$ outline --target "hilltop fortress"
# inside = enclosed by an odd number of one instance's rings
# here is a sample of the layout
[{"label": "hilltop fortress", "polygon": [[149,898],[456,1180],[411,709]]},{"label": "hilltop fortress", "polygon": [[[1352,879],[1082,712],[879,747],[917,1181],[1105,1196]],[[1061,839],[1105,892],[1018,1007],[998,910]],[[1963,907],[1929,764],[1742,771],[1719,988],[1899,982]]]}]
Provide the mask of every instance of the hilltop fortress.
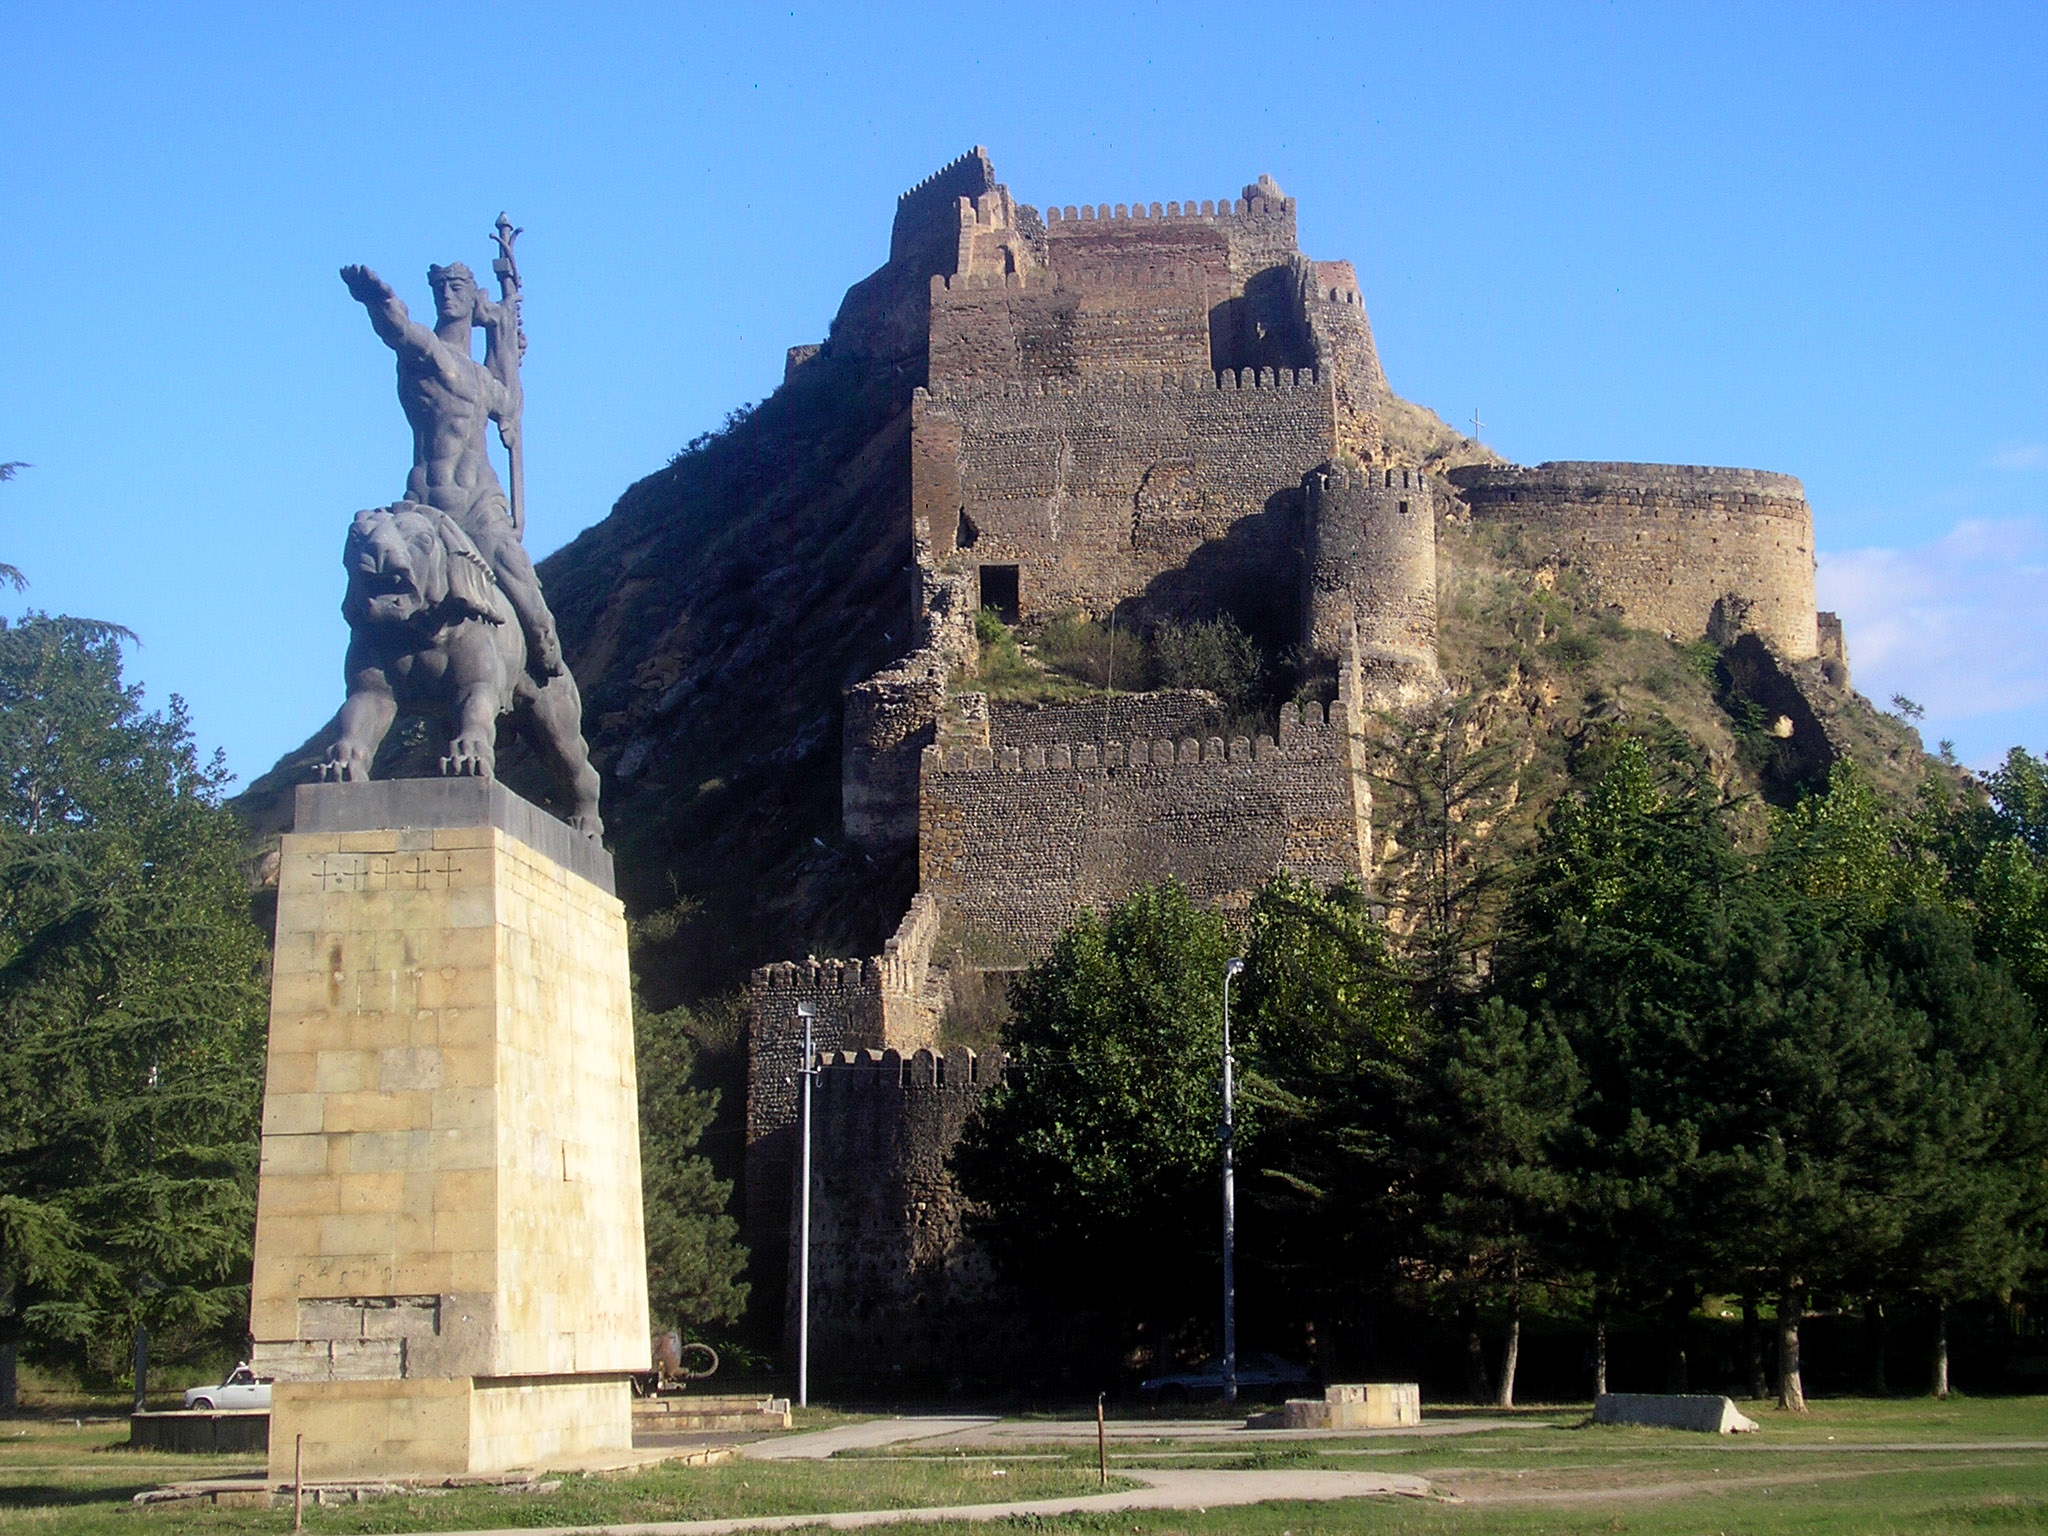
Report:
[{"label": "hilltop fortress", "polygon": [[[1014,200],[979,147],[899,198],[887,265],[849,291],[827,343],[790,349],[793,376],[824,352],[889,360],[924,381],[913,398],[901,552],[915,570],[914,610],[902,658],[848,690],[840,754],[844,833],[873,856],[914,848],[919,888],[884,954],[865,959],[786,962],[752,978],[745,1214],[756,1252],[779,1251],[788,1234],[803,1004],[823,1057],[814,1196],[813,1342],[834,1370],[872,1368],[986,1337],[980,1306],[994,1281],[967,1242],[943,1159],[998,1064],[941,1048],[949,1017],[1040,956],[1072,915],[1172,875],[1200,899],[1235,908],[1279,869],[1323,882],[1371,880],[1372,808],[1363,731],[1369,712],[1437,695],[1437,531],[1452,518],[1540,534],[1629,626],[1746,645],[1801,688],[1848,685],[1839,624],[1815,611],[1812,517],[1797,479],[1753,470],[1583,462],[1441,468],[1388,430],[1394,407],[1353,266],[1300,252],[1294,202],[1266,177],[1230,198],[1037,209]],[[1269,731],[1223,736],[1208,694],[1120,692],[1072,703],[1009,706],[962,687],[978,663],[974,616],[984,607],[1022,624],[1061,614],[1202,617],[1221,612],[1313,659],[1330,685],[1319,698],[1282,706]]]}]

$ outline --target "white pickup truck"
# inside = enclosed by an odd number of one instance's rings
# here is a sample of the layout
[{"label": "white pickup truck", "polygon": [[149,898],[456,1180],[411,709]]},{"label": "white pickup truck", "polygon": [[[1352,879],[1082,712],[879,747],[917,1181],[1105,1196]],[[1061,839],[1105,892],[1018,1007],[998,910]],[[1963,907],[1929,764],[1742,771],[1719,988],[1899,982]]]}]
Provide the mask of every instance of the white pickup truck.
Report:
[{"label": "white pickup truck", "polygon": [[183,1397],[185,1408],[207,1411],[237,1409],[267,1409],[271,1407],[272,1385],[268,1380],[259,1380],[247,1362],[236,1366],[218,1385],[202,1386],[186,1390]]}]

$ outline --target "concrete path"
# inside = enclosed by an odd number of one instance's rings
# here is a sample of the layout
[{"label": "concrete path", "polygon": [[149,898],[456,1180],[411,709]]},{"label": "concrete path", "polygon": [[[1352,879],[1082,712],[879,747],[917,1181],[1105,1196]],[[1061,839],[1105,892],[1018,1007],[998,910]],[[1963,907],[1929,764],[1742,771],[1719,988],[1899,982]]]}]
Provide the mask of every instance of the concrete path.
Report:
[{"label": "concrete path", "polygon": [[846,1449],[864,1449],[961,1435],[997,1424],[995,1416],[899,1416],[758,1441],[741,1446],[738,1453],[750,1459],[824,1459]]},{"label": "concrete path", "polygon": [[1144,1481],[1145,1487],[1112,1493],[1067,1498],[909,1509],[744,1517],[724,1519],[456,1533],[447,1536],[633,1536],[730,1536],[734,1533],[807,1529],[849,1530],[904,1523],[920,1524],[1053,1516],[1077,1513],[1234,1507],[1276,1500],[1325,1501],[1381,1495],[1429,1496],[1433,1490],[1425,1479],[1405,1475],[1342,1471],[1281,1469],[1265,1471],[1145,1471],[1120,1474]]},{"label": "concrete path", "polygon": [[[1434,1419],[1419,1426],[1364,1430],[1251,1430],[1240,1420],[1202,1419],[1170,1420],[1109,1420],[1105,1437],[1120,1448],[1129,1442],[1227,1442],[1232,1445],[1262,1442],[1296,1443],[1334,1439],[1428,1438],[1480,1433],[1511,1428],[1547,1427],[1548,1421],[1527,1419]],[[1095,1443],[1097,1430],[1092,1419],[1035,1420],[1007,1418],[988,1422],[944,1441],[946,1446],[994,1448],[1026,1444]]]}]

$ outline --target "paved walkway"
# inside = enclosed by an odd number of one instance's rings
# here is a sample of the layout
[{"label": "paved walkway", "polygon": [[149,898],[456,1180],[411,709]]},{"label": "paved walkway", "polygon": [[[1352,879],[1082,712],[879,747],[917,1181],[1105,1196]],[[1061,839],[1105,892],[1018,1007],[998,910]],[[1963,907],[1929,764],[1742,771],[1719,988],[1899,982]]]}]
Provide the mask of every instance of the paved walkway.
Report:
[{"label": "paved walkway", "polygon": [[994,1416],[898,1416],[747,1443],[738,1452],[749,1459],[825,1459],[843,1450],[862,1449],[962,1435],[994,1426],[999,1420]]},{"label": "paved walkway", "polygon": [[[1120,1446],[1131,1441],[1227,1442],[1233,1445],[1272,1441],[1289,1444],[1332,1439],[1405,1439],[1463,1435],[1520,1427],[1539,1427],[1544,1421],[1498,1418],[1443,1419],[1403,1428],[1322,1430],[1249,1430],[1242,1420],[1208,1419],[1174,1420],[1110,1420],[1105,1427],[1109,1443]],[[1095,1443],[1097,1430],[1092,1419],[1039,1420],[1007,1418],[989,1421],[945,1441],[945,1445],[994,1448],[1022,1444]]]},{"label": "paved walkway", "polygon": [[447,1536],[637,1536],[729,1536],[734,1533],[807,1529],[852,1530],[891,1524],[992,1520],[1077,1513],[1236,1507],[1274,1500],[1325,1501],[1380,1495],[1428,1496],[1433,1490],[1425,1479],[1406,1475],[1343,1471],[1281,1469],[1264,1471],[1135,1471],[1119,1474],[1144,1481],[1145,1487],[1112,1493],[1066,1498],[909,1509],[744,1517],[709,1520],[451,1533]]}]

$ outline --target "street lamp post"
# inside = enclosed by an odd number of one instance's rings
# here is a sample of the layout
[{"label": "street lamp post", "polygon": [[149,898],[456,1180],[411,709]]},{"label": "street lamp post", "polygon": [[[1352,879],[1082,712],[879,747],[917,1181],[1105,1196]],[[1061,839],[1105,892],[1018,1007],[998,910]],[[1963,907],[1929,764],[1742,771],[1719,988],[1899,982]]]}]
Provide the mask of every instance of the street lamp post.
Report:
[{"label": "street lamp post", "polygon": [[804,1024],[804,1039],[802,1077],[802,1132],[800,1218],[798,1394],[799,1406],[808,1406],[808,1381],[812,1148],[812,1080],[815,1074],[813,1036],[814,1009],[810,1003],[798,1003],[796,1011]]},{"label": "street lamp post", "polygon": [[1222,1123],[1221,1127],[1223,1219],[1223,1378],[1225,1406],[1234,1406],[1237,1399],[1237,1365],[1234,1278],[1234,1227],[1235,1221],[1233,1132],[1234,1128],[1233,1073],[1229,1006],[1231,981],[1244,970],[1245,960],[1235,957],[1226,963],[1223,986]]}]

